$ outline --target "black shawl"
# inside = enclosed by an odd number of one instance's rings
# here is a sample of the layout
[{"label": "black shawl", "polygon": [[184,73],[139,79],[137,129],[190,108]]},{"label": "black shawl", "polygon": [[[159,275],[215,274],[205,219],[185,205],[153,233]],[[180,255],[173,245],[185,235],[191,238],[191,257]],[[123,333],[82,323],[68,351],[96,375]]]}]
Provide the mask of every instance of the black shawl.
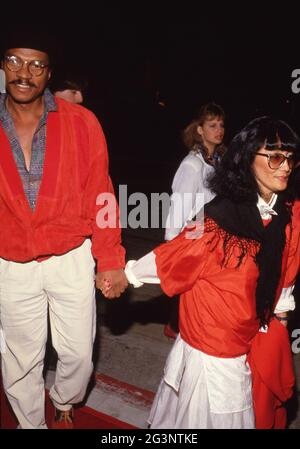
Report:
[{"label": "black shawl", "polygon": [[[256,288],[256,306],[257,316],[263,326],[267,324],[272,314],[278,285],[281,275],[282,257],[286,239],[286,226],[291,220],[291,204],[287,202],[284,194],[279,194],[274,209],[278,215],[272,215],[272,221],[265,227],[257,207],[256,203],[252,202],[234,203],[229,199],[218,196],[209,203],[205,205],[205,215],[213,219],[226,233],[226,237],[224,241],[224,252],[225,254],[227,244],[232,236],[254,240],[260,243],[260,249],[256,256],[255,261],[259,270],[259,275]],[[240,265],[242,257],[239,262]]]}]

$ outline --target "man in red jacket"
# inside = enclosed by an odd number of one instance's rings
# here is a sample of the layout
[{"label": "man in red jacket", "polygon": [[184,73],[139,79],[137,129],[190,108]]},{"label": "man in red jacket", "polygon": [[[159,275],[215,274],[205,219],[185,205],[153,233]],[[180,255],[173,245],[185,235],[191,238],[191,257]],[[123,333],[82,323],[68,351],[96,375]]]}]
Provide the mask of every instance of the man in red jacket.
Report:
[{"label": "man in red jacket", "polygon": [[45,428],[43,367],[47,334],[47,314],[49,309],[53,345],[59,355],[55,382],[49,393],[56,410],[53,428],[73,428],[73,405],[83,400],[92,370],[92,351],[95,332],[95,258],[97,262],[96,287],[106,292],[105,296],[109,298],[119,297],[128,284],[123,272],[125,251],[122,246],[117,204],[108,171],[108,157],[105,138],[100,125],[93,113],[82,107],[54,97],[46,87],[51,75],[50,51],[43,39],[21,34],[9,42],[3,54],[2,65],[6,78],[6,95],[2,95],[0,101],[0,239],[0,323],[5,339],[5,347],[2,356],[2,372],[4,389],[21,428]]}]

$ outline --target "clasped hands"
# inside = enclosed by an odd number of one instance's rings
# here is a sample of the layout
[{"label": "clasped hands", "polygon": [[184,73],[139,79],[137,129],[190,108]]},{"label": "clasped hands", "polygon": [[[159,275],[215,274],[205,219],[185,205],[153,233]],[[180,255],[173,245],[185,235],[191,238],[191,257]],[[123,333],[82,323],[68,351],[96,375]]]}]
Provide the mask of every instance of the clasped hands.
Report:
[{"label": "clasped hands", "polygon": [[101,290],[102,293],[106,298],[111,299],[118,298],[124,292],[128,285],[128,282],[123,269],[118,269],[102,272],[98,272],[96,276],[96,287]]}]

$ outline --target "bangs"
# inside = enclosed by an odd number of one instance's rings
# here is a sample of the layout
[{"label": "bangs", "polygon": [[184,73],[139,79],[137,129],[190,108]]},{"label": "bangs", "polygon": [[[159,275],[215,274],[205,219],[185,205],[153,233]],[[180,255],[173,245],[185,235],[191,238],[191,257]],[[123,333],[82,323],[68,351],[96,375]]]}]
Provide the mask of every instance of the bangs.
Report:
[{"label": "bangs", "polygon": [[222,121],[220,120],[224,121],[224,116],[219,113],[218,114],[216,110],[216,113],[214,113],[210,111],[205,117],[204,121],[210,121],[216,119]]},{"label": "bangs", "polygon": [[265,131],[265,135],[263,141],[264,147],[268,150],[273,150],[290,151],[300,153],[300,143],[298,137],[288,125],[279,121],[275,121],[277,122],[269,123],[266,129],[261,131]]}]

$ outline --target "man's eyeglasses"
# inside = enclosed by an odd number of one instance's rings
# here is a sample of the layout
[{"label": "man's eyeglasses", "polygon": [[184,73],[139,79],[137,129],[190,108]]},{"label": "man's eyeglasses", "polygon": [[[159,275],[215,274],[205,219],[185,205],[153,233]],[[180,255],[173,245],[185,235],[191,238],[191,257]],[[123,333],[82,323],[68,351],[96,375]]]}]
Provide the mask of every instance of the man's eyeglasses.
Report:
[{"label": "man's eyeglasses", "polygon": [[4,59],[6,66],[10,71],[15,72],[19,71],[23,68],[24,64],[26,64],[31,75],[36,76],[41,76],[43,73],[45,68],[49,66],[49,64],[45,64],[44,62],[39,60],[25,61],[19,57],[18,56],[10,55],[6,55]]},{"label": "man's eyeglasses", "polygon": [[274,169],[274,170],[279,168],[284,164],[285,160],[287,160],[289,168],[293,169],[295,165],[295,159],[293,154],[287,156],[281,153],[267,154],[260,153],[256,152],[254,154],[266,157],[268,158],[268,164],[269,168]]}]

